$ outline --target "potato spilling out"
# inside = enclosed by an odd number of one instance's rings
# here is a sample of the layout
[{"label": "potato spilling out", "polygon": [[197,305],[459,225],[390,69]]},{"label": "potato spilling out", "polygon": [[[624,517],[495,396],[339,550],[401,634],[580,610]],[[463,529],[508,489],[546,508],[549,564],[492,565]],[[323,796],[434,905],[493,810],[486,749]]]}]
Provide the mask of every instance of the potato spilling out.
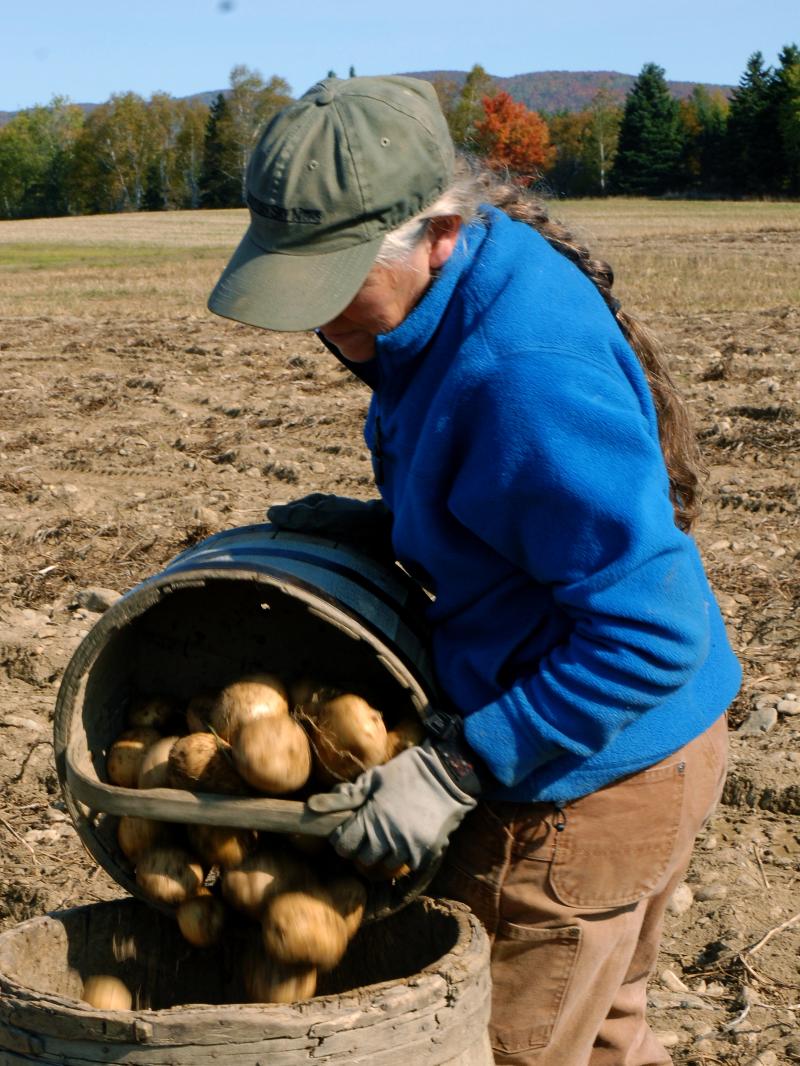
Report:
[{"label": "potato spilling out", "polygon": [[354,860],[354,866],[369,882],[394,881],[406,877],[412,872],[410,866],[405,863],[395,866],[390,865],[387,863],[379,863],[368,867],[358,860]]},{"label": "potato spilling out", "polygon": [[262,851],[248,857],[239,867],[225,870],[222,877],[222,890],[224,898],[234,907],[254,920],[260,920],[267,901],[271,895],[313,882],[314,878],[309,866],[299,857],[284,851],[275,850],[270,852]]},{"label": "potato spilling out", "polygon": [[168,759],[171,748],[179,738],[175,736],[166,736],[157,740],[146,749],[140,763],[137,781],[137,788],[144,789],[168,787]]},{"label": "potato spilling out", "polygon": [[188,942],[199,947],[208,947],[220,942],[226,923],[226,909],[224,903],[207,888],[201,887],[198,894],[184,901],[179,905],[176,916],[181,933]]},{"label": "potato spilling out", "polygon": [[244,784],[232,763],[229,746],[209,733],[192,733],[176,741],[170,750],[168,762],[168,780],[171,787],[206,792],[229,794],[243,794],[246,790]]},{"label": "potato spilling out", "polygon": [[326,837],[322,836],[314,836],[303,833],[291,833],[286,835],[288,841],[292,847],[303,855],[312,859],[326,853],[330,856],[334,856]]},{"label": "potato spilling out", "polygon": [[316,991],[317,979],[317,972],[314,966],[288,964],[265,955],[263,951],[254,947],[246,954],[243,973],[245,991],[251,1002],[262,1003],[293,1003],[313,997]]},{"label": "potato spilling out", "polygon": [[290,705],[291,709],[299,708],[311,701],[320,687],[316,681],[307,676],[303,676],[292,681],[288,689]]},{"label": "potato spilling out", "polygon": [[187,826],[186,830],[190,848],[210,866],[217,865],[223,868],[239,867],[254,848],[256,841],[256,833],[252,830],[197,824]]},{"label": "potato spilling out", "polygon": [[289,707],[287,690],[277,676],[267,673],[258,673],[246,676],[224,687],[210,704],[205,725],[227,742],[232,742],[243,725],[260,718],[287,714]]},{"label": "potato spilling out", "polygon": [[190,853],[178,847],[161,847],[145,853],[136,864],[135,874],[137,883],[148,896],[155,901],[169,905],[176,905],[197,894],[203,884],[204,878],[203,869]]},{"label": "potato spilling out", "polygon": [[110,1010],[129,1011],[132,1006],[132,994],[124,983],[118,977],[103,974],[89,976],[84,983],[81,1000],[100,1010]]},{"label": "potato spilling out", "polygon": [[119,821],[117,831],[117,840],[121,849],[127,858],[135,865],[144,853],[159,847],[167,846],[171,841],[172,831],[171,825],[160,821],[128,815],[122,815]]},{"label": "potato spilling out", "polygon": [[106,766],[108,778],[114,784],[122,787],[137,788],[139,771],[146,750],[160,738],[160,734],[152,728],[139,727],[126,730],[115,740],[108,752]]},{"label": "potato spilling out", "polygon": [[385,762],[387,758],[387,731],[381,714],[362,698],[353,694],[343,694],[330,699],[308,703],[303,706],[301,716],[311,739],[316,773],[326,783],[355,779],[365,770]]},{"label": "potato spilling out", "polygon": [[367,892],[363,883],[355,877],[344,876],[334,880],[325,886],[334,907],[344,920],[349,940],[353,937],[361,924],[365,911],[367,900]]},{"label": "potato spilling out", "polygon": [[186,719],[189,732],[202,732],[207,731],[212,708],[217,698],[217,692],[209,690],[202,690],[191,697],[186,710]]},{"label": "potato spilling out", "polygon": [[[172,908],[182,937],[194,947],[207,950],[232,940],[243,961],[242,979],[249,1002],[294,1003],[316,995],[318,973],[336,967],[365,917],[371,881],[406,876],[409,867],[365,869],[336,855],[326,837],[288,831],[272,834],[248,828],[201,823],[175,823],[126,814],[117,821],[117,846],[133,867],[140,892],[156,904]],[[165,736],[168,730],[180,730],[180,703],[170,696],[144,697],[132,703],[125,730],[108,750],[107,771],[111,783],[142,790],[175,789],[247,798],[240,821],[249,822],[253,800],[306,794],[358,776],[424,740],[424,726],[412,715],[382,714],[366,698],[314,677],[288,673],[291,683],[271,673],[253,671],[217,690],[200,690],[183,703],[189,733]],[[109,974],[88,979],[84,999],[103,1009],[129,1009],[133,998],[123,982]],[[155,793],[141,803],[144,811],[183,811],[180,806]],[[220,800],[212,797],[192,805],[190,817],[213,815]],[[237,811],[224,820],[238,822]]]},{"label": "potato spilling out", "polygon": [[165,696],[142,697],[132,703],[126,719],[130,727],[141,727],[155,729],[160,732],[164,732],[173,725],[173,721],[176,716],[176,707],[173,700]]},{"label": "potato spilling out", "polygon": [[411,747],[420,745],[425,737],[425,727],[419,718],[406,717],[400,720],[387,734],[387,761]]},{"label": "potato spilling out", "polygon": [[345,920],[336,908],[330,894],[322,888],[311,888],[304,891],[289,891],[272,896],[267,903],[262,922],[264,945],[269,955],[283,962],[312,965],[324,970],[334,967],[340,960],[347,946],[348,934]]},{"label": "potato spilling out", "polygon": [[297,722],[286,714],[257,717],[248,721],[239,728],[234,738],[232,747],[235,764],[242,778],[259,791],[276,795],[281,795],[295,791],[303,786],[310,776],[312,763],[310,746],[307,734]]}]

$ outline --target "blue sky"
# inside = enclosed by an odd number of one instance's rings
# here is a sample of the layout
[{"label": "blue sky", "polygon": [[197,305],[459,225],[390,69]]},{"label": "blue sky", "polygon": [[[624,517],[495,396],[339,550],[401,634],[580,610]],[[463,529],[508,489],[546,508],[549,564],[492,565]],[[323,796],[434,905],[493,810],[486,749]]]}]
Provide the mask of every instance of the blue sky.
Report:
[{"label": "blue sky", "polygon": [[799,0],[605,0],[502,0],[496,4],[471,0],[407,0],[389,5],[378,0],[307,0],[301,3],[260,0],[99,0],[27,0],[26,4],[5,0],[0,21],[0,110],[14,110],[48,101],[57,93],[79,102],[101,102],[113,92],[133,90],[145,96],[160,90],[179,96],[226,87],[231,67],[241,62],[266,76],[281,74],[298,95],[332,68],[344,77],[352,64],[360,75],[436,69],[467,69],[479,61],[491,74],[504,75],[546,70],[613,70],[635,74],[650,60],[664,66],[669,79],[736,84],[752,51],[762,50],[768,63],[774,63],[783,44],[800,41]]}]

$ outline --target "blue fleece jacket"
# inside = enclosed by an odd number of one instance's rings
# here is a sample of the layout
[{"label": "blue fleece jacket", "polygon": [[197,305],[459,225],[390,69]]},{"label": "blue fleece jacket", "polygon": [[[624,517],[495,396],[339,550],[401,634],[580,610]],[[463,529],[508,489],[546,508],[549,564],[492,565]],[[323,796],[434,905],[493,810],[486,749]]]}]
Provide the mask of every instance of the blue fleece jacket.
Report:
[{"label": "blue fleece jacket", "polygon": [[739,687],[740,673],[693,540],[675,527],[652,398],[642,368],[593,284],[531,228],[488,206],[481,219],[466,228],[463,239],[421,301],[397,329],[377,338],[377,357],[370,365],[374,391],[365,431],[381,493],[394,516],[393,539],[398,558],[436,594],[430,613],[436,669],[443,691],[465,718],[465,736],[501,784],[497,798],[565,803],[664,758],[704,730],[724,711]]}]

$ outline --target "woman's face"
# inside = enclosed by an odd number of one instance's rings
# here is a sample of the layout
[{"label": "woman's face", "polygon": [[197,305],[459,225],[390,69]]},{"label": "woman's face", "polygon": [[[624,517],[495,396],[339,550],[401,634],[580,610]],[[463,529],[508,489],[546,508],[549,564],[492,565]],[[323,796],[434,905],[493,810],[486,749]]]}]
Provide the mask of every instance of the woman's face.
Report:
[{"label": "woman's face", "polygon": [[454,220],[454,224],[442,226],[437,224],[430,227],[429,231],[406,260],[387,266],[377,265],[373,267],[354,299],[337,317],[319,328],[326,339],[336,346],[347,359],[356,362],[368,361],[375,356],[375,336],[391,331],[400,325],[419,301],[430,284],[432,273],[446,261],[453,249],[459,228],[458,220]]}]

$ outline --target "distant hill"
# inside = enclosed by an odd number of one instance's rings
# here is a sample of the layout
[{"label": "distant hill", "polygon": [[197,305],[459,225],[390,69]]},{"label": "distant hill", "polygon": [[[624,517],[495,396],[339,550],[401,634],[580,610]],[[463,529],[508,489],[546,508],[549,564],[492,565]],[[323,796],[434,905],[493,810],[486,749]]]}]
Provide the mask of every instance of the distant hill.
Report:
[{"label": "distant hill", "polygon": [[[577,111],[588,107],[596,93],[602,88],[607,89],[621,104],[637,76],[611,71],[546,71],[503,77],[489,75],[498,90],[504,90],[531,109],[543,112]],[[666,81],[673,96],[679,99],[688,97],[695,86],[701,84],[711,92],[718,91],[728,96],[735,87],[708,83]],[[466,71],[441,70],[437,71],[406,72],[411,76],[431,81],[450,81],[461,87],[466,77]],[[182,99],[197,100],[209,105],[222,89],[190,94]],[[17,112],[0,111],[0,127],[8,122]],[[96,103],[79,103],[87,114],[97,107]]]},{"label": "distant hill", "polygon": [[[589,106],[596,93],[601,89],[607,89],[618,102],[623,103],[637,76],[611,71],[544,71],[506,77],[490,76],[497,89],[505,91],[531,109],[542,112],[579,111]],[[681,99],[688,97],[696,86],[701,84],[710,92],[718,91],[729,97],[734,87],[709,83],[668,81],[667,85],[674,98]],[[431,81],[451,81],[461,87],[466,77],[466,71],[425,71],[409,73],[413,76]]]}]

